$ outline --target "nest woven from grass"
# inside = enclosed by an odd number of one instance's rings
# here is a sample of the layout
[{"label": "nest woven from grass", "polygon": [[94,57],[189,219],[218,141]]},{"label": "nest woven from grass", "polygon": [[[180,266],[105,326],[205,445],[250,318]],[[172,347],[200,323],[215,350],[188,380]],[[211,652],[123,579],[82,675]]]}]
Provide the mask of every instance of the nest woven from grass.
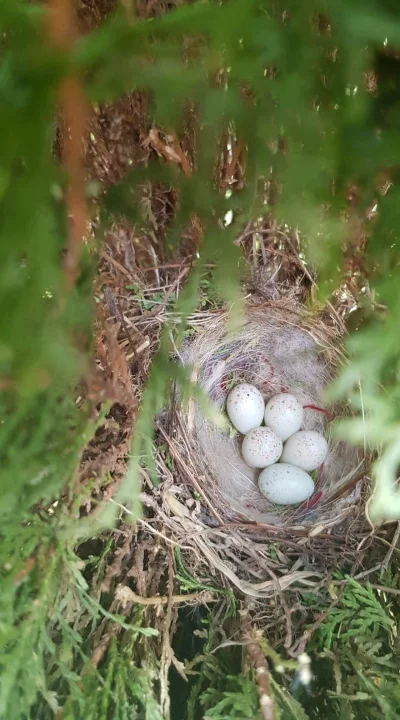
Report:
[{"label": "nest woven from grass", "polygon": [[240,382],[249,382],[259,389],[266,400],[280,392],[292,392],[304,406],[304,429],[320,431],[329,442],[329,456],[317,474],[314,494],[307,502],[294,508],[275,507],[259,493],[257,482],[259,471],[248,467],[242,459],[240,449],[242,437],[231,429],[223,431],[206,419],[195,401],[178,411],[175,438],[182,453],[194,471],[208,506],[227,521],[259,523],[284,527],[311,527],[322,523],[326,528],[342,521],[358,501],[360,486],[352,481],[359,477],[364,462],[358,451],[331,436],[331,421],[349,413],[345,406],[326,409],[323,404],[323,391],[334,376],[341,361],[340,339],[333,328],[305,313],[304,308],[294,307],[288,302],[247,306],[246,322],[233,338],[227,335],[227,312],[203,315],[197,321],[195,335],[186,345],[182,354],[182,362],[190,368],[192,377],[206,392],[212,401],[223,411],[230,388]]}]

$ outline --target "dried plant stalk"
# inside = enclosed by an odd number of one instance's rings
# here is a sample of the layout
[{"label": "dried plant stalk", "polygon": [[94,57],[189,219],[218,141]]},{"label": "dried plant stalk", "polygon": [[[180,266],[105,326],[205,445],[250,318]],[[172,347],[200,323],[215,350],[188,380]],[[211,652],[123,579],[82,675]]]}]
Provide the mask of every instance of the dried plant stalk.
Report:
[{"label": "dried plant stalk", "polygon": [[267,663],[257,639],[256,633],[251,626],[251,621],[248,609],[246,608],[241,611],[241,619],[246,649],[253,667],[258,688],[260,705],[260,710],[263,720],[275,720],[275,716],[272,698],[270,692],[269,671]]},{"label": "dried plant stalk", "polygon": [[[63,139],[63,159],[68,175],[68,184],[66,194],[66,203],[69,220],[69,240],[64,264],[67,289],[73,286],[76,280],[80,247],[88,228],[88,213],[86,201],[85,174],[83,151],[88,115],[88,107],[82,86],[77,72],[69,71],[62,80],[59,88],[60,104],[60,111],[63,121],[64,128]],[[75,12],[71,0],[49,0],[48,23],[48,34],[51,44],[66,54],[72,49],[77,37]]]}]

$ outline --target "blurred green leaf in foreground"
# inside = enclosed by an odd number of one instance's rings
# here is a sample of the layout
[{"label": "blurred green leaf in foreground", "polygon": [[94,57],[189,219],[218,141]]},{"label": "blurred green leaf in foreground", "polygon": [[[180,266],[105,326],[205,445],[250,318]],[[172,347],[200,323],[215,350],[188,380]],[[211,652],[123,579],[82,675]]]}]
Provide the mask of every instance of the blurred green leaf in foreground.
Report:
[{"label": "blurred green leaf in foreground", "polygon": [[[185,318],[196,305],[201,266],[215,263],[212,291],[229,303],[239,302],[240,252],[231,243],[247,222],[271,212],[280,221],[299,227],[305,240],[302,253],[317,279],[322,299],[350,292],[357,321],[349,341],[350,364],[343,370],[332,393],[353,402],[358,414],[346,428],[346,436],[355,442],[366,442],[381,454],[374,468],[376,487],[370,510],[372,519],[400,518],[400,502],[396,482],[400,462],[399,217],[400,88],[399,81],[400,14],[393,2],[316,0],[195,2],[133,20],[129,3],[118,4],[102,25],[84,34],[68,49],[56,53],[47,40],[46,3],[2,0],[0,9],[0,385],[1,551],[2,596],[0,606],[1,667],[0,718],[25,718],[39,701],[43,718],[55,716],[62,704],[73,718],[82,710],[94,675],[82,672],[88,665],[86,645],[104,608],[91,604],[71,538],[82,537],[74,479],[80,453],[96,429],[85,403],[79,405],[77,388],[92,361],[92,286],[97,258],[89,242],[83,243],[77,281],[71,289],[65,283],[64,261],[71,221],[65,200],[69,177],[56,158],[59,90],[64,78],[75,77],[94,109],[131,93],[144,92],[149,104],[149,126],[178,137],[186,132],[185,117],[192,115],[194,131],[189,161],[170,164],[160,150],[152,153],[151,162],[130,168],[110,187],[98,187],[91,220],[105,229],[120,216],[140,217],[140,192],[146,182],[159,182],[175,191],[179,203],[164,240],[165,254],[177,247],[187,224],[195,215],[202,234],[195,271],[174,309]],[[138,487],[136,470],[143,456],[151,454],[152,419],[167,395],[170,377],[171,326],[167,326],[146,387],[131,466],[120,491],[120,500],[131,501]],[[240,184],[229,177],[223,192],[216,176],[219,154],[241,147],[245,167]],[[142,675],[124,677],[118,691],[124,713],[136,692],[140,712],[150,691]],[[74,626],[76,608],[83,604],[94,625]],[[127,629],[130,644],[139,631],[140,619]],[[188,390],[187,378],[175,367],[173,376]],[[109,708],[105,699],[101,710],[105,718]],[[183,338],[184,322],[176,340]]]}]

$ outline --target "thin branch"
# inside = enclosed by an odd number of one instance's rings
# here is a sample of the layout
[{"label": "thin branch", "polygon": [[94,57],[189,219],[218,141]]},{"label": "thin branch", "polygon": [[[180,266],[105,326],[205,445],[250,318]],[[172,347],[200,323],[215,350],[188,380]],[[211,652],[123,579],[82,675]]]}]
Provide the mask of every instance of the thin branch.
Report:
[{"label": "thin branch", "polygon": [[390,587],[372,583],[369,584],[372,588],[382,592],[391,594],[400,595],[400,589],[396,588],[392,588]]},{"label": "thin branch", "polygon": [[[101,251],[100,256],[107,262],[115,266],[118,271],[122,273],[128,277],[132,277],[132,279],[136,279],[125,267],[111,256],[106,253],[105,251]],[[149,269],[153,270],[153,267]]]},{"label": "thin branch", "polygon": [[[77,277],[80,247],[88,228],[88,213],[86,199],[84,159],[82,150],[87,126],[88,108],[85,96],[77,73],[70,69],[62,79],[59,89],[60,110],[64,125],[63,144],[63,161],[68,174],[68,185],[66,195],[66,205],[69,222],[69,233],[67,250],[64,265],[67,289],[73,286]],[[74,11],[71,0],[48,0],[48,15],[47,30],[49,39],[52,45],[67,57],[76,42],[77,34]]]},{"label": "thin branch", "polygon": [[389,550],[386,555],[381,568],[381,578],[389,565],[393,554],[396,547],[398,543],[400,535],[400,522],[398,522]]},{"label": "thin branch", "polygon": [[344,587],[333,601],[332,601],[327,610],[320,614],[315,622],[307,628],[299,639],[292,648],[288,649],[288,654],[292,657],[297,657],[303,653],[304,653],[307,642],[309,641],[313,634],[325,620],[333,608],[341,601],[344,590]]},{"label": "thin branch", "polygon": [[206,591],[191,593],[184,595],[158,596],[148,597],[143,597],[136,594],[127,586],[119,585],[116,590],[116,599],[121,602],[124,607],[129,603],[135,603],[146,606],[159,605],[167,605],[168,603],[177,604],[191,602],[201,603],[205,604],[211,602],[217,602],[220,598],[213,596],[212,592]]},{"label": "thin branch", "polygon": [[270,692],[270,688],[269,671],[266,659],[262,651],[255,632],[252,627],[248,609],[246,608],[240,611],[244,640],[249,657],[254,669],[259,694],[260,710],[263,720],[275,720],[275,715],[272,698]]},{"label": "thin branch", "polygon": [[[174,459],[181,467],[185,473],[190,479],[198,493],[199,493],[213,515],[222,527],[223,524],[223,520],[208,498],[195,476],[190,470],[180,455],[176,450],[168,435],[164,430],[162,426],[158,426],[160,431],[169,448],[170,452]],[[177,418],[178,422],[183,433],[185,432],[180,419],[178,415]]]}]

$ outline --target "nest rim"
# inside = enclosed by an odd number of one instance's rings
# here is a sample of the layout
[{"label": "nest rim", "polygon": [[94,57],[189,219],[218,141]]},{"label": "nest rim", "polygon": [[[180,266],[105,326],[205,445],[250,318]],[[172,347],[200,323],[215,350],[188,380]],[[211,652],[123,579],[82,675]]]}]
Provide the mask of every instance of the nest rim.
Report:
[{"label": "nest rim", "polygon": [[[197,473],[201,477],[196,477],[196,469],[193,459],[193,445],[187,431],[189,412],[178,405],[174,410],[174,417],[168,416],[168,431],[159,424],[162,429],[162,435],[177,466],[181,482],[193,488],[204,505],[205,510],[216,524],[240,528],[256,537],[272,531],[295,536],[313,536],[327,532],[331,533],[335,527],[359,513],[363,506],[368,475],[369,459],[363,454],[341,488],[336,487],[332,496],[327,498],[321,507],[322,512],[313,519],[303,522],[296,520],[296,511],[281,510],[281,516],[286,513],[287,521],[282,524],[247,518],[239,513],[231,513],[226,506],[226,501],[214,486],[212,474],[205,478],[204,465],[201,473]],[[301,330],[309,334],[315,344],[324,354],[324,360],[329,366],[331,373],[346,361],[343,345],[343,328],[336,323],[327,324],[325,319],[287,299],[270,302],[252,296],[246,307],[246,317],[261,310],[285,313],[285,325],[297,325],[301,318]],[[207,314],[201,312],[192,316],[188,322],[202,332],[207,324]],[[211,314],[211,323],[215,328],[216,320],[225,322],[229,313],[225,308]],[[352,414],[349,408],[342,404],[335,406],[335,417]],[[352,496],[349,501],[348,492]]]}]

